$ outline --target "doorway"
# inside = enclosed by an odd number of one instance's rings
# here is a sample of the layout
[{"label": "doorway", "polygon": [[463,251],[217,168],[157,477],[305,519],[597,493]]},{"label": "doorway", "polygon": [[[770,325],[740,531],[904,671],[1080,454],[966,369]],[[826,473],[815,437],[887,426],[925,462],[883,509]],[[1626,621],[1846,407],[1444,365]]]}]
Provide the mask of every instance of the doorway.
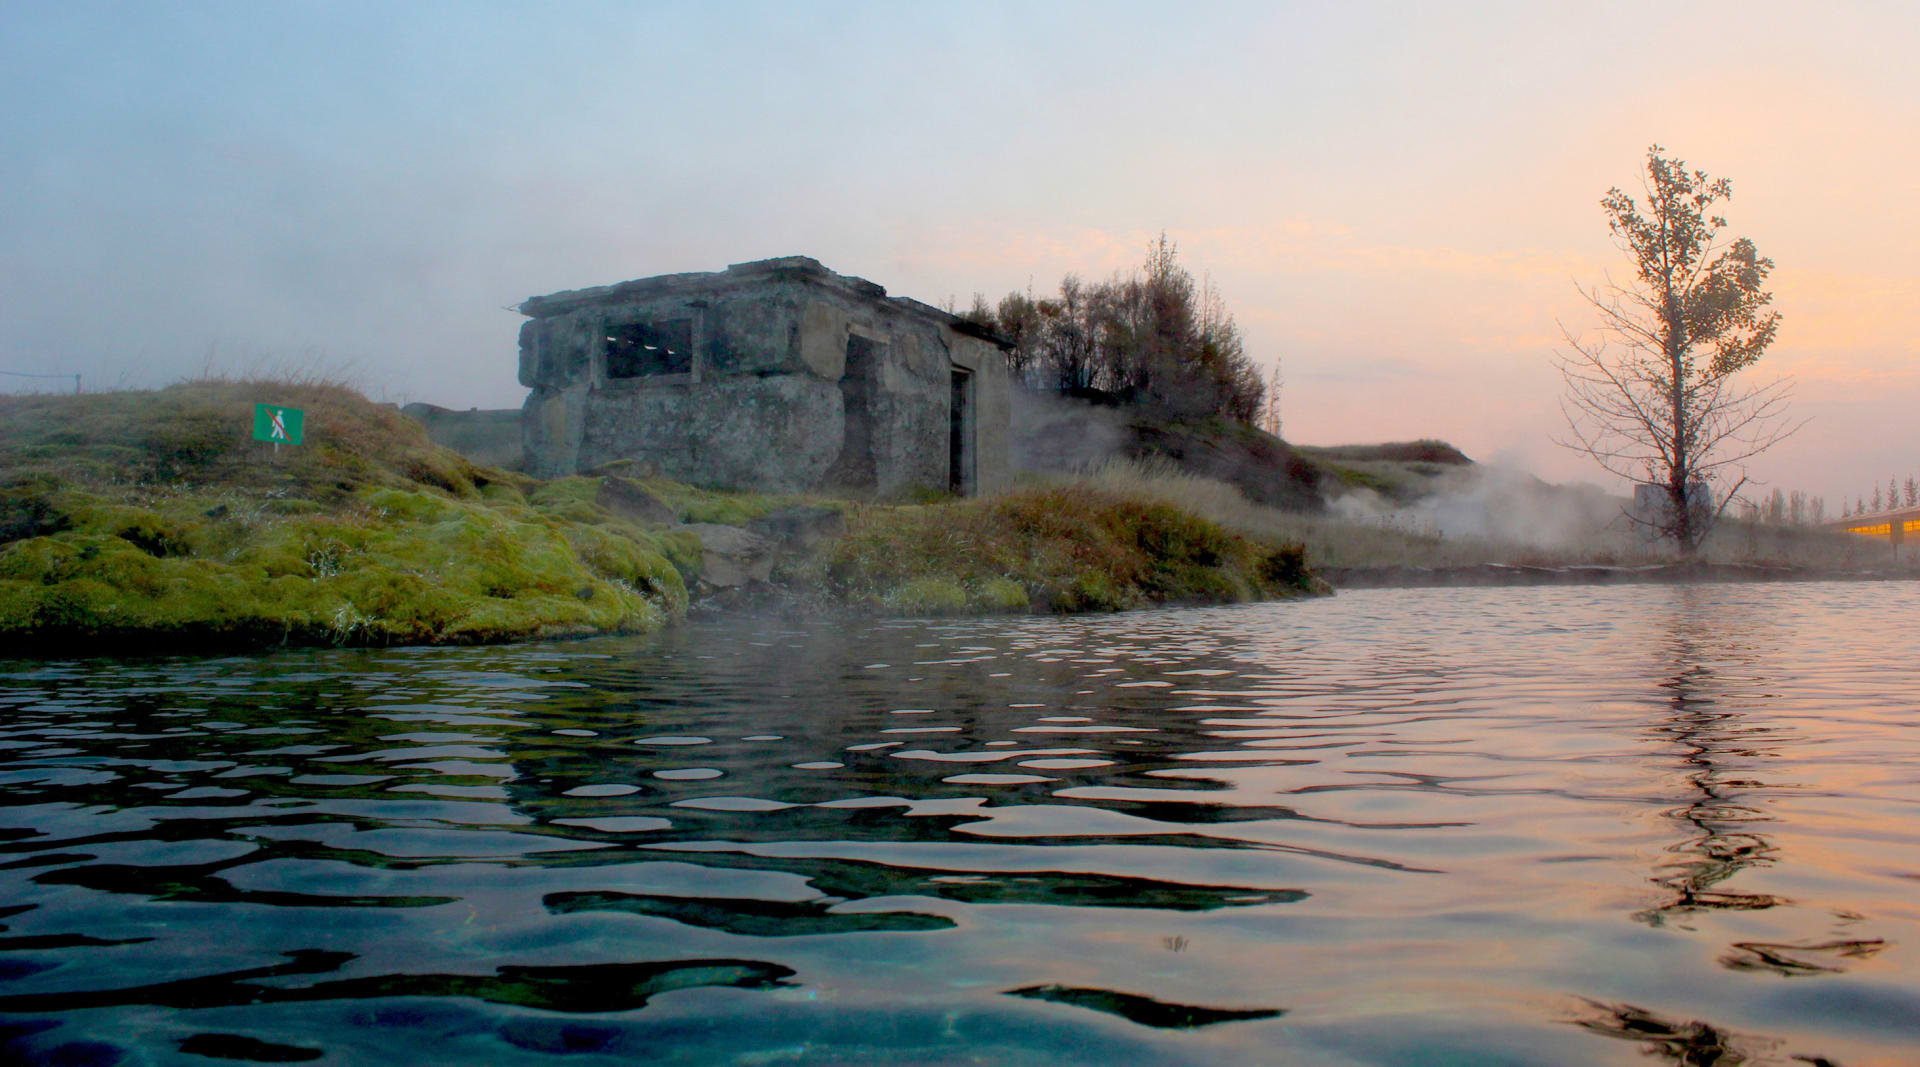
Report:
[{"label": "doorway", "polygon": [[848,339],[843,373],[839,382],[843,403],[843,439],[840,453],[828,472],[827,481],[831,484],[854,489],[874,489],[878,483],[873,444],[873,405],[874,383],[885,345],[854,334]]},{"label": "doorway", "polygon": [[972,373],[953,367],[950,378],[949,448],[949,490],[960,495],[970,495],[975,488],[973,443],[974,423],[972,407]]}]

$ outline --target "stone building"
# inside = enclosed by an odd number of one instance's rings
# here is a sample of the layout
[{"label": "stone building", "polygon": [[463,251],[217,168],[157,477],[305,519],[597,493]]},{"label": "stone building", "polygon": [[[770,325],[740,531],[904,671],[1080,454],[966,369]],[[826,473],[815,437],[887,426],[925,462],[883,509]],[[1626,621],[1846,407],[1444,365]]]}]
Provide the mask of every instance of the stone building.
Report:
[{"label": "stone building", "polygon": [[836,487],[885,495],[916,487],[973,494],[1007,481],[1009,390],[1003,341],[933,306],[887,294],[881,285],[830,271],[809,257],[789,257],[732,265],[724,271],[667,275],[531,298],[518,307],[530,320],[521,329],[519,379],[532,390],[521,417],[528,466],[538,476],[561,476],[626,458],[651,464],[670,477],[697,484],[785,491]]}]

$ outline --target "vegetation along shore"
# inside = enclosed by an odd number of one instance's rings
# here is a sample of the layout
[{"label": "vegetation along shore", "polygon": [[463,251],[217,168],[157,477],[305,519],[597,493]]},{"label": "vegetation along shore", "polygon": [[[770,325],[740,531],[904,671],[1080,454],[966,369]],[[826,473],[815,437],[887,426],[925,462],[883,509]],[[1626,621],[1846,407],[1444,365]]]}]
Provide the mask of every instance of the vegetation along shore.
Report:
[{"label": "vegetation along shore", "polygon": [[[91,653],[310,644],[372,645],[470,643],[656,629],[685,613],[691,596],[739,581],[741,567],[825,606],[902,614],[1112,610],[1158,603],[1222,602],[1319,592],[1299,543],[1236,531],[1135,485],[1044,482],[985,499],[892,504],[703,490],[625,470],[550,480],[479,466],[431,442],[417,422],[340,385],[204,380],[153,391],[0,397],[0,650],[11,653]],[[303,410],[305,443],[280,449],[248,435],[258,401]],[[798,515],[811,536],[782,536],[781,518]]]},{"label": "vegetation along shore", "polygon": [[[983,497],[887,501],[699,489],[624,464],[550,481],[478,464],[431,441],[419,423],[340,384],[199,379],[155,391],[0,397],[0,654],[97,654],[309,644],[457,644],[656,630],[693,604],[782,603],[812,610],[910,615],[1108,611],[1162,604],[1218,603],[1319,594],[1334,587],[1914,576],[1913,562],[1874,540],[1750,518],[1723,521],[1691,561],[1629,536],[1614,498],[1482,468],[1444,442],[1297,449],[1239,422],[1161,417],[1133,427],[1130,457],[1030,475],[1012,490]],[[279,448],[249,436],[256,405],[264,399],[305,412],[305,443]]]}]

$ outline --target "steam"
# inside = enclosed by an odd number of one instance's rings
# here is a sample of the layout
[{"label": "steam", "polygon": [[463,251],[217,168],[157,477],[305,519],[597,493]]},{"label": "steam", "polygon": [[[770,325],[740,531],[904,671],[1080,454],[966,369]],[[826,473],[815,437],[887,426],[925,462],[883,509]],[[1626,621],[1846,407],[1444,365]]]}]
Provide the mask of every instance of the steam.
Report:
[{"label": "steam", "polygon": [[1431,494],[1409,503],[1398,503],[1366,488],[1352,490],[1328,502],[1329,512],[1337,518],[1452,539],[1477,538],[1549,549],[1577,549],[1626,540],[1628,532],[1621,514],[1624,502],[1593,486],[1558,486],[1512,468],[1477,465],[1450,469],[1436,480]]},{"label": "steam", "polygon": [[1125,455],[1128,436],[1124,417],[1116,411],[1084,401],[1016,386],[1012,391],[1009,460],[1016,470],[1068,472],[1090,469]]},{"label": "steam", "polygon": [[[1618,550],[1630,547],[1631,533],[1622,514],[1626,502],[1592,485],[1555,486],[1514,467],[1495,463],[1450,467],[1419,484],[1420,498],[1403,502],[1366,488],[1341,489],[1331,478],[1322,483],[1323,491],[1340,492],[1325,501],[1331,519],[1453,540],[1483,540],[1561,552]],[[1126,458],[1131,437],[1125,412],[1079,399],[1016,387],[1012,392],[1010,458],[1016,470],[1073,473],[1100,469],[1113,460]]]}]

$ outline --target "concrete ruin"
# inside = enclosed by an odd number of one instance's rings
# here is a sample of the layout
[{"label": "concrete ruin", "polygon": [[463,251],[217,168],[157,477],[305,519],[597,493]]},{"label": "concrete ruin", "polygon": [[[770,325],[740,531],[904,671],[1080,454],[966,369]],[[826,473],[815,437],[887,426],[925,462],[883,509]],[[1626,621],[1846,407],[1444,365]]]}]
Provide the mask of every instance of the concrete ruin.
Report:
[{"label": "concrete ruin", "polygon": [[689,483],[779,491],[842,489],[885,496],[920,488],[975,494],[1002,486],[1008,478],[1009,383],[1002,340],[938,308],[887,293],[878,283],[834,273],[807,256],[734,264],[724,271],[667,275],[531,298],[521,304],[519,380],[532,389],[522,413],[527,469],[544,478],[575,473],[630,459]]}]

